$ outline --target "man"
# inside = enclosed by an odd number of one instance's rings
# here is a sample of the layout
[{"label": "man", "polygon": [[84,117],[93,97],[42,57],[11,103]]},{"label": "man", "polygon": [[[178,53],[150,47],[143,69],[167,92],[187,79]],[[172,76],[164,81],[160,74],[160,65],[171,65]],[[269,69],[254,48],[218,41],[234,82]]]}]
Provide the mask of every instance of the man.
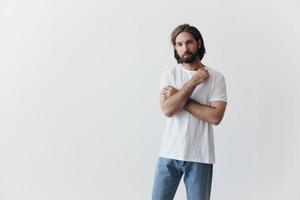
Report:
[{"label": "man", "polygon": [[227,101],[225,80],[222,74],[211,68],[204,65],[201,61],[205,53],[205,49],[202,36],[198,29],[187,24],[183,24],[174,29],[171,35],[171,40],[174,50],[174,55],[178,63],[175,67],[165,72],[161,78],[161,85],[160,102],[163,113],[168,117],[164,136],[160,152],[160,156],[157,162],[156,167],[152,196],[152,200],[169,200],[173,199],[182,176],[184,176],[184,181],[188,200],[209,200],[210,196],[212,180],[213,164],[215,160],[214,150],[213,125],[218,125],[222,120],[226,107]]}]

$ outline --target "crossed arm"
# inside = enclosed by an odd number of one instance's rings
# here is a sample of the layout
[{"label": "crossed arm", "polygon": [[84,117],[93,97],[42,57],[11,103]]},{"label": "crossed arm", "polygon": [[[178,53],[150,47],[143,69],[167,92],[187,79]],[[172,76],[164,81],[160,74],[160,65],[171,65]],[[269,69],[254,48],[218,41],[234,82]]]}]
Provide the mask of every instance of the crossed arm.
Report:
[{"label": "crossed arm", "polygon": [[218,101],[211,102],[209,105],[204,105],[197,102],[191,99],[190,100],[190,96],[193,92],[197,85],[191,81],[189,81],[179,90],[171,86],[166,86],[162,91],[160,95],[160,102],[162,110],[167,117],[171,117],[183,109],[184,109],[194,116],[200,120],[202,120],[212,124],[217,125],[221,122],[222,118],[223,118],[226,107],[226,102]]}]

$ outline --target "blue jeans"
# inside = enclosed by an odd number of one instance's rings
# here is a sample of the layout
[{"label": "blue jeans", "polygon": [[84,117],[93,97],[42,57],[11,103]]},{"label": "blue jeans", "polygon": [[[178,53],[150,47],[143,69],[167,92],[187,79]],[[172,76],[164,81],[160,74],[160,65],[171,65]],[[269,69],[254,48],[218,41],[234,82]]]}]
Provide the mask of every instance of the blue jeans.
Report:
[{"label": "blue jeans", "polygon": [[152,193],[152,200],[173,200],[180,181],[182,176],[184,175],[184,181],[188,200],[209,200],[210,198],[211,186],[212,182],[213,164],[209,164],[183,161],[165,158],[160,157],[156,164],[155,175]]}]

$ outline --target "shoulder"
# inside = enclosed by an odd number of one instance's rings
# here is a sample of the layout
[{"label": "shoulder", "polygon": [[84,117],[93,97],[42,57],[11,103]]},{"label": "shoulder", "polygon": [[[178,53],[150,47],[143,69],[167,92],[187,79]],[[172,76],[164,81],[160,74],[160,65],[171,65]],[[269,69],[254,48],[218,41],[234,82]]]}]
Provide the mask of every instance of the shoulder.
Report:
[{"label": "shoulder", "polygon": [[208,71],[210,75],[213,79],[225,79],[224,75],[220,72],[215,69],[214,69],[210,67],[205,66],[207,67],[206,68]]},{"label": "shoulder", "polygon": [[163,71],[161,75],[163,77],[168,77],[173,76],[178,73],[180,69],[179,66],[175,66],[171,68]]}]

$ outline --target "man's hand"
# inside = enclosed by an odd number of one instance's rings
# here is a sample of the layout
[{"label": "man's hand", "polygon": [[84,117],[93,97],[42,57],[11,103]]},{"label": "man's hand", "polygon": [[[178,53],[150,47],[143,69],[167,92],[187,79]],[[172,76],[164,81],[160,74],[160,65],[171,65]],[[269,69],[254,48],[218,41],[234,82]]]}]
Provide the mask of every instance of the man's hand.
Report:
[{"label": "man's hand", "polygon": [[203,68],[198,69],[194,75],[193,76],[191,80],[195,82],[196,84],[200,84],[204,82],[209,78],[209,74],[207,70],[202,67]]},{"label": "man's hand", "polygon": [[166,99],[170,97],[171,96],[172,96],[178,92],[179,90],[174,87],[167,85],[169,86],[164,87],[161,92],[161,93],[164,97]]}]

